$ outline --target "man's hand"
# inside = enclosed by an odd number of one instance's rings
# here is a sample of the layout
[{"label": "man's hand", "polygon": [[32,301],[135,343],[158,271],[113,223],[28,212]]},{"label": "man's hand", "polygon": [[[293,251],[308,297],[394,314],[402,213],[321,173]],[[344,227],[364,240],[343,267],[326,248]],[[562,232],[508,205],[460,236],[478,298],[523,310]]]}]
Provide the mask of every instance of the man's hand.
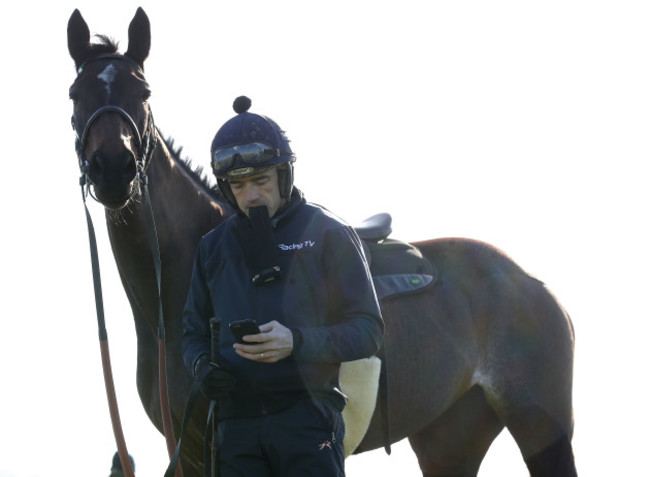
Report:
[{"label": "man's hand", "polygon": [[230,374],[222,368],[217,367],[211,363],[210,364],[207,359],[203,367],[208,367],[211,369],[207,373],[201,386],[201,390],[206,397],[211,400],[220,400],[228,397],[234,386],[234,381]]},{"label": "man's hand", "polygon": [[245,344],[235,343],[234,348],[237,354],[242,357],[251,360],[260,362],[273,363],[286,358],[291,355],[293,348],[293,336],[291,330],[276,321],[272,321],[260,326],[260,334],[250,335],[244,336],[244,341],[251,344]]}]

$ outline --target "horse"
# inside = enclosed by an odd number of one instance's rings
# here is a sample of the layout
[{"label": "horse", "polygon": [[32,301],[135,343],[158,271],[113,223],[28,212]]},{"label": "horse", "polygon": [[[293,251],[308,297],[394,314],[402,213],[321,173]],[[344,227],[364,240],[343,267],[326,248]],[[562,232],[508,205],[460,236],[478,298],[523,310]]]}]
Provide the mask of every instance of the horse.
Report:
[{"label": "horse", "polygon": [[[382,298],[381,309],[385,324],[385,338],[380,354],[384,361],[385,392],[380,392],[369,427],[355,453],[376,449],[407,437],[424,476],[476,475],[491,444],[504,427],[511,433],[532,476],[577,476],[571,443],[574,424],[572,402],[574,331],[567,312],[544,283],[527,273],[500,249],[475,239],[440,238],[408,244],[435,267],[436,280],[420,291]],[[166,337],[170,404],[175,428],[178,432],[192,380],[183,363],[181,350],[182,312],[189,285],[195,250],[200,238],[234,212],[216,189],[174,149],[172,141],[163,137],[153,123],[144,66],[151,44],[150,20],[140,7],[129,25],[127,52],[120,54],[115,42],[104,35],[91,44],[89,28],[78,10],[73,11],[68,23],[68,48],[78,73],[69,91],[73,104],[73,127],[84,140],[77,138],[77,150],[95,198],[104,206],[110,242],[121,280],[132,309],[137,337],[137,389],[144,408],[154,425],[161,430],[161,412],[159,407],[156,340],[158,299],[154,266],[146,238],[146,215],[137,163],[144,164],[159,241],[162,268],[161,291]],[[185,475],[202,476],[204,431],[208,402],[201,400],[183,438],[182,464]],[[142,148],[144,142],[152,146],[144,158]]]}]

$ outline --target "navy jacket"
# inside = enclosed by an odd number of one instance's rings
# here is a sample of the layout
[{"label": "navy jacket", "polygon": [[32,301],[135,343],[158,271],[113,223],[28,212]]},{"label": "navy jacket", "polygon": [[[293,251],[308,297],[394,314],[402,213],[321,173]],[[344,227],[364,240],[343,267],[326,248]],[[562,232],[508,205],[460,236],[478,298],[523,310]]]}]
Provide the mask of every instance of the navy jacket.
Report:
[{"label": "navy jacket", "polygon": [[[244,226],[248,218],[241,213],[231,217],[204,237],[198,245],[191,285],[184,312],[183,355],[186,366],[192,374],[199,358],[210,354],[209,318],[214,317],[221,319],[220,356],[222,366],[231,372],[237,383],[231,399],[220,402],[220,417],[245,417],[280,411],[305,395],[325,399],[342,411],[346,399],[339,391],[338,375],[340,363],[375,355],[382,343],[383,323],[369,270],[360,241],[354,230],[322,207],[306,202],[299,191],[294,190],[289,207],[273,219],[275,241],[279,250],[280,280],[265,285],[254,285],[234,228]],[[293,331],[294,348],[291,356],[276,363],[260,363],[247,360],[237,355],[232,347],[235,340],[228,327],[229,322],[253,317],[260,324],[276,320]]]}]

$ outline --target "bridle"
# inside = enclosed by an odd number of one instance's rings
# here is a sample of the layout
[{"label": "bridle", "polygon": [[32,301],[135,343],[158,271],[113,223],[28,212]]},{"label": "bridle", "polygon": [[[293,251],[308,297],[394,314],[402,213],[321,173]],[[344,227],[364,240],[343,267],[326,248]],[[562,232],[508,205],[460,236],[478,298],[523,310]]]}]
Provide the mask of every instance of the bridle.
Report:
[{"label": "bridle", "polygon": [[[102,363],[110,414],[121,463],[128,477],[134,476],[121,425],[111,368],[104,314],[98,255],[95,232],[91,216],[85,200],[89,194],[97,200],[91,191],[92,182],[89,174],[90,164],[84,153],[90,128],[103,113],[113,112],[119,114],[128,124],[137,140],[138,151],[136,157],[136,179],[139,183],[147,211],[145,214],[147,234],[156,274],[158,290],[158,364],[159,392],[164,434],[170,458],[174,453],[176,446],[170,410],[166,368],[165,330],[162,305],[161,284],[161,262],[159,246],[149,192],[146,171],[157,145],[157,133],[149,105],[147,104],[147,123],[141,136],[134,119],[121,107],[109,104],[98,108],[89,118],[83,128],[81,136],[78,134],[74,114],[71,121],[75,136],[75,147],[81,172],[80,183],[88,227],[94,287]],[[100,55],[85,62],[76,72],[80,74],[89,62],[105,59],[117,59],[131,62],[140,68],[135,61],[123,55],[113,53]],[[182,477],[182,470],[179,465],[176,469],[176,477]]]},{"label": "bridle", "polygon": [[[117,113],[127,122],[137,141],[137,149],[136,161],[137,179],[142,183],[147,181],[145,173],[157,144],[157,135],[152,113],[149,105],[147,103],[147,124],[141,135],[135,122],[128,112],[116,105],[109,104],[99,108],[87,119],[80,136],[78,132],[74,114],[71,119],[72,127],[75,133],[75,147],[81,172],[80,183],[85,198],[89,194],[92,183],[89,174],[90,163],[85,156],[84,151],[87,143],[89,130],[96,120],[103,114],[109,112]],[[100,55],[84,62],[78,69],[78,75],[82,73],[88,63],[106,59],[116,59],[130,62],[140,69],[135,61],[124,55],[111,53]]]}]

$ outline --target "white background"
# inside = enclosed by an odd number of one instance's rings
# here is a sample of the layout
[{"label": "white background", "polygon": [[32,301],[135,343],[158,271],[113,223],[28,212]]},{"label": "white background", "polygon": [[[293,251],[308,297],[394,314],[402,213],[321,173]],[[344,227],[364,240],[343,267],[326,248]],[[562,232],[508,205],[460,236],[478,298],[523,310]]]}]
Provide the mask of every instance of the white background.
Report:
[{"label": "white background", "polygon": [[[2,125],[2,329],[0,336],[0,455],[0,476],[107,476],[115,448],[102,381],[88,247],[67,94],[75,75],[66,44],[67,20],[78,6],[93,32],[110,34],[127,47],[127,27],[138,5],[145,7],[152,24],[152,50],[145,70],[153,91],[151,102],[157,124],[165,136],[172,136],[196,165],[209,166],[209,144],[218,127],[233,115],[231,103],[243,93],[253,99],[252,111],[273,117],[286,131],[298,156],[296,182],[312,201],[322,203],[354,224],[379,211],[392,213],[394,237],[410,241],[447,236],[473,237],[494,244],[548,284],[572,316],[576,331],[574,396],[576,461],[581,475],[648,475],[648,294],[647,160],[650,124],[650,7],[642,1],[463,1],[197,2],[40,1],[5,4],[0,18]],[[108,330],[125,434],[140,477],[161,476],[166,465],[164,441],[148,421],[135,393],[135,336],[129,307],[114,268],[100,206],[92,204],[100,245]],[[348,476],[420,475],[406,440],[388,458],[381,449],[347,460]],[[483,464],[479,476],[528,475],[515,444],[505,431],[496,441]]]}]

